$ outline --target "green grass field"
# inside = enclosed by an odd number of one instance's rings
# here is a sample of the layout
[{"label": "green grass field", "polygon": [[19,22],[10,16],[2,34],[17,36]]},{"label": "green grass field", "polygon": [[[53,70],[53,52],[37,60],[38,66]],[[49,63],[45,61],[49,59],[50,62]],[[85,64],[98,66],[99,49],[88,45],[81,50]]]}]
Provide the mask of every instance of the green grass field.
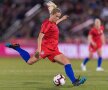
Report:
[{"label": "green grass field", "polygon": [[38,62],[33,65],[28,65],[20,58],[15,59],[17,58],[10,59],[12,58],[6,58],[8,59],[1,58],[0,61],[0,90],[108,90],[108,61],[106,60],[103,61],[103,68],[106,70],[103,72],[97,72],[95,71],[97,63],[96,60],[91,60],[93,61],[89,62],[87,66],[88,70],[87,72],[83,72],[80,70],[80,66],[81,60],[72,60],[73,70],[74,68],[75,74],[76,76],[80,75],[82,76],[86,76],[87,78],[87,80],[85,84],[78,87],[73,87],[68,78],[66,78],[66,84],[63,86],[58,86],[60,87],[54,86],[53,82],[53,76],[56,74],[60,73],[66,76],[64,70],[63,66],[59,65],[55,63],[51,63],[50,61],[46,60],[42,60]]}]

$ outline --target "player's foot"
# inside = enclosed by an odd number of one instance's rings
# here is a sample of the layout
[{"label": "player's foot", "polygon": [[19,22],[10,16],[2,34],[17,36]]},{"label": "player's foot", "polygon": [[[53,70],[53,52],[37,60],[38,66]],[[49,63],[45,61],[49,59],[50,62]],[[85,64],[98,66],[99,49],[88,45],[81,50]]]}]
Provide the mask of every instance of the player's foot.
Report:
[{"label": "player's foot", "polygon": [[105,70],[101,67],[97,67],[96,70],[97,71],[103,71]]},{"label": "player's foot", "polygon": [[21,46],[18,44],[6,43],[5,46],[11,48],[15,49],[16,48]]},{"label": "player's foot", "polygon": [[86,67],[82,62],[81,67],[82,72],[83,71],[86,71]]},{"label": "player's foot", "polygon": [[83,77],[76,79],[76,80],[73,84],[74,86],[78,86],[82,84],[84,84],[87,79],[84,77]]}]

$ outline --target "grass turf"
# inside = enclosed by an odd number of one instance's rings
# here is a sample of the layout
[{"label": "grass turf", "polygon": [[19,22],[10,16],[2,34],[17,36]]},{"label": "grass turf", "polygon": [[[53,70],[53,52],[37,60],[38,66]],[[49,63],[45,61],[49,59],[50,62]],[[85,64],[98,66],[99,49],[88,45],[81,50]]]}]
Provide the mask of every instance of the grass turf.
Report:
[{"label": "grass turf", "polygon": [[64,70],[63,66],[60,65],[55,63],[51,63],[50,61],[46,60],[42,60],[38,62],[33,65],[28,65],[20,58],[0,58],[0,90],[108,90],[108,69],[107,71],[108,65],[108,61],[106,60],[104,60],[102,65],[105,70],[104,72],[97,72],[95,71],[97,63],[96,60],[94,60],[90,61],[87,65],[87,72],[82,72],[80,69],[81,60],[72,60],[71,62],[76,76],[80,75],[82,76],[86,76],[87,78],[87,80],[85,84],[78,87],[73,87],[71,83],[67,77],[66,78],[66,84],[64,86],[60,86],[58,87],[53,84],[53,79],[54,75],[58,74],[59,73],[64,74],[62,75],[66,76]]}]

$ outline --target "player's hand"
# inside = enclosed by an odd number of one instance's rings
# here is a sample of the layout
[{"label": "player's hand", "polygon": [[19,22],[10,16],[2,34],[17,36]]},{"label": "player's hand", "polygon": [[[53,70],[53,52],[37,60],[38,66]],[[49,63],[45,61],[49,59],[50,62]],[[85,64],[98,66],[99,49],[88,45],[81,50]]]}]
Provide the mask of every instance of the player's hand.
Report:
[{"label": "player's hand", "polygon": [[105,45],[105,41],[102,41],[102,44]]},{"label": "player's hand", "polygon": [[68,15],[64,15],[62,18],[62,20],[66,20],[69,16]]},{"label": "player's hand", "polygon": [[95,42],[92,42],[92,44],[95,48],[97,46]]},{"label": "player's hand", "polygon": [[41,52],[38,48],[35,53],[35,57],[39,59],[40,53]]},{"label": "player's hand", "polygon": [[39,53],[42,51],[38,49],[35,51]]},{"label": "player's hand", "polygon": [[70,16],[67,15],[65,15],[62,17],[58,20],[57,20],[56,24],[58,24],[62,21],[68,18]]}]

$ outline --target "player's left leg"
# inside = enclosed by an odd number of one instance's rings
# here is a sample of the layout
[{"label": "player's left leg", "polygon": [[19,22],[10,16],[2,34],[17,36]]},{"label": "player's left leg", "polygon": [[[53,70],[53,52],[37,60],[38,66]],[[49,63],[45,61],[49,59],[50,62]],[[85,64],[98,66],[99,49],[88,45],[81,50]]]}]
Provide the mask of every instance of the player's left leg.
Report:
[{"label": "player's left leg", "polygon": [[7,43],[6,46],[7,47],[11,48],[17,51],[23,59],[27,64],[31,65],[38,61],[39,57],[39,54],[37,53],[32,57],[30,59],[30,54],[25,50],[21,48],[19,44],[17,44]]},{"label": "player's left leg", "polygon": [[102,63],[102,48],[100,48],[97,50],[98,58],[96,71],[103,71],[105,70],[101,67]]},{"label": "player's left leg", "polygon": [[30,58],[30,54],[26,51],[24,49],[20,48],[20,45],[18,44],[7,43],[6,46],[7,47],[11,48],[17,51],[24,60],[26,63]]},{"label": "player's left leg", "polygon": [[83,78],[77,79],[75,78],[73,70],[69,60],[66,58],[68,57],[66,57],[62,54],[58,54],[60,55],[56,55],[54,58],[55,61],[59,63],[64,65],[65,72],[66,74],[69,78],[70,79],[74,86],[78,86],[82,84],[86,81],[86,78],[82,77]]}]

